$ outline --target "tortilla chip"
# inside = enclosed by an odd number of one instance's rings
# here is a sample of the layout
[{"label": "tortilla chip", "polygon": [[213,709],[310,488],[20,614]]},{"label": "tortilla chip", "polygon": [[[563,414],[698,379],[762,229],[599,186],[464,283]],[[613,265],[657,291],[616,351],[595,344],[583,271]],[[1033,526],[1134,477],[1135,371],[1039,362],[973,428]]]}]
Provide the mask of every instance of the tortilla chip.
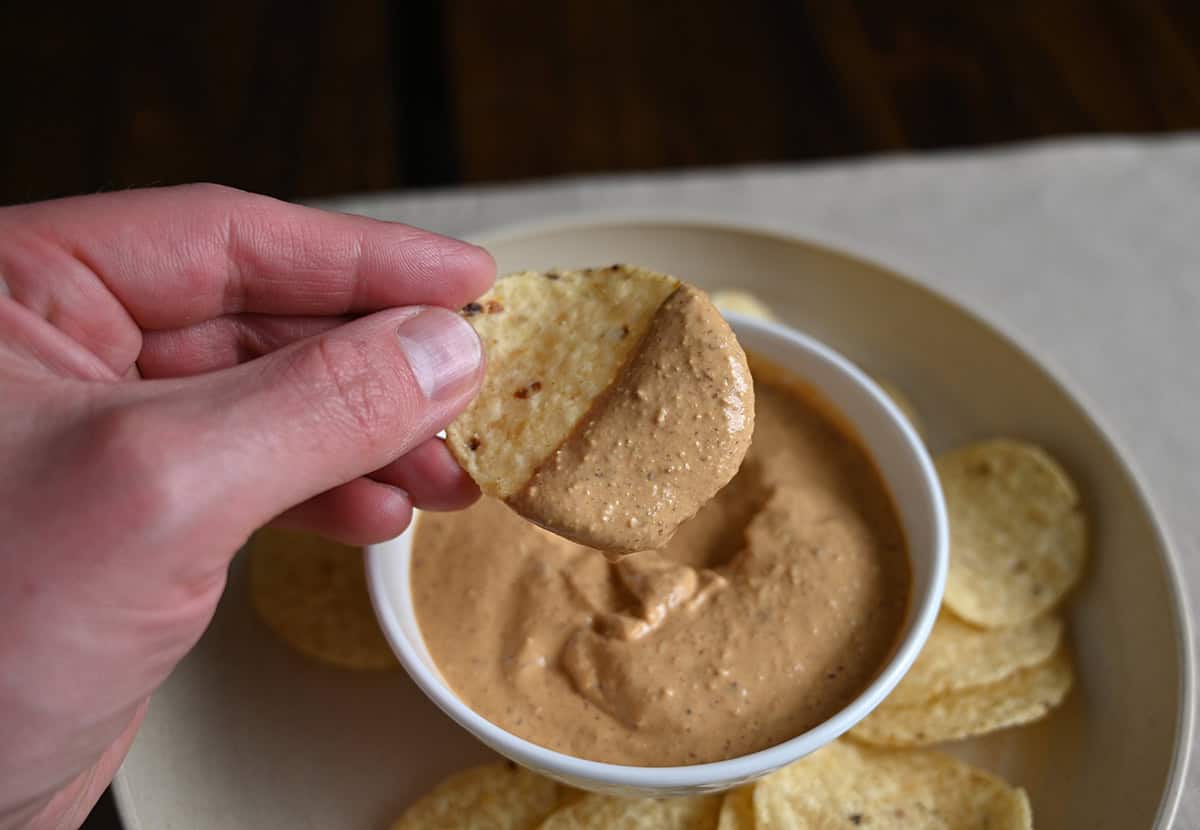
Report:
[{"label": "tortilla chip", "polygon": [[772,321],[777,318],[764,303],[752,294],[738,290],[722,290],[712,293],[711,298],[714,305],[723,313],[730,312],[754,319]]},{"label": "tortilla chip", "polygon": [[594,794],[588,794],[581,799],[556,811],[541,826],[541,830],[715,830],[723,798],[717,795],[658,798],[631,798]]},{"label": "tortilla chip", "polygon": [[950,563],[944,602],[961,618],[982,626],[1016,625],[1036,618],[1057,604],[1082,576],[1087,552],[1085,520],[1076,487],[1061,467],[1039,447],[1004,438],[965,447],[938,458],[937,466],[947,505],[951,540]]},{"label": "tortilla chip", "polygon": [[1030,830],[1033,816],[1024,790],[1012,787],[995,776],[938,752],[879,749],[838,741],[760,781],[754,791],[754,806],[757,825],[764,828],[869,828],[879,830],[923,828],[953,830],[972,828],[991,830]]},{"label": "tortilla chip", "polygon": [[754,805],[754,784],[749,784],[738,788],[727,793],[722,804],[718,819],[717,830],[754,830],[755,826]]},{"label": "tortilla chip", "polygon": [[638,268],[617,265],[607,268],[574,271],[522,272],[499,279],[491,291],[462,310],[483,340],[488,366],[481,393],[447,429],[447,447],[486,494],[503,499],[515,494],[570,433],[616,376],[646,332],[657,309],[680,284],[675,278]]},{"label": "tortilla chip", "polygon": [[249,590],[252,604],[266,625],[287,644],[304,655],[329,664],[352,669],[384,669],[396,666],[397,662],[377,623],[368,593],[361,549],[340,544],[312,534],[271,529],[256,532],[249,543]]},{"label": "tortilla chip", "polygon": [[1052,613],[1013,627],[982,629],[961,621],[950,612],[943,610],[936,623],[927,642],[911,669],[887,700],[890,705],[921,703],[948,692],[998,681],[1021,669],[1045,662],[1056,652],[1062,639],[1063,623]]},{"label": "tortilla chip", "polygon": [[408,808],[392,826],[392,830],[531,830],[536,827],[559,806],[563,788],[555,782],[509,762],[498,762],[466,770],[449,777],[428,794]]},{"label": "tortilla chip", "polygon": [[1046,662],[1020,670],[997,682],[953,691],[919,703],[897,705],[888,698],[870,715],[850,731],[853,738],[876,745],[900,747],[923,746],[980,735],[1038,720],[1062,702],[1073,685],[1074,676],[1070,659],[1065,650],[1061,650]]}]

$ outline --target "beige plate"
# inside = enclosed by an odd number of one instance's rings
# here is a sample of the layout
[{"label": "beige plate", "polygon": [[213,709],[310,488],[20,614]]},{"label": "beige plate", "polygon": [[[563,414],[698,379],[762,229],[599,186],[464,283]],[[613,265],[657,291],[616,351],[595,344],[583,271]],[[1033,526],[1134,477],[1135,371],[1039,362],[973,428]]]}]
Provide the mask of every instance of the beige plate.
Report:
[{"label": "beige plate", "polygon": [[[979,319],[880,266],[811,244],[746,230],[678,222],[626,221],[576,224],[505,233],[486,239],[502,271],[628,262],[680,275],[704,287],[741,287],[761,297],[783,320],[825,341],[902,389],[919,408],[933,450],[994,435],[1018,435],[1046,445],[1075,474],[1095,525],[1094,564],[1069,609],[1071,639],[1081,680],[1065,707],[1046,722],[962,747],[962,753],[1029,789],[1040,827],[1135,828],[1166,827],[1180,794],[1193,706],[1188,628],[1177,573],[1164,535],[1131,471],[1088,413],[1028,355]],[[130,828],[380,828],[408,802],[447,773],[486,756],[486,752],[423,697],[403,673],[352,673],[314,665],[289,652],[254,619],[247,604],[241,568],[235,565],[224,601],[203,641],[155,697],[144,725],[116,784],[118,803]]]}]

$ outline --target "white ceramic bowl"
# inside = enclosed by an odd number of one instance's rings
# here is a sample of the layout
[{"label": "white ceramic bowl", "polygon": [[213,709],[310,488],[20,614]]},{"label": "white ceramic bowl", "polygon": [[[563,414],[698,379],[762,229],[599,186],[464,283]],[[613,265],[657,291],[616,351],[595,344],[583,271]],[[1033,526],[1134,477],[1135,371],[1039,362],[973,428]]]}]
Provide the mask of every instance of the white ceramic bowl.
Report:
[{"label": "white ceramic bowl", "polygon": [[532,743],[489,722],[466,705],[444,681],[424,644],[414,612],[409,583],[413,530],[367,550],[367,573],[372,599],[383,630],[402,665],[428,697],[462,727],[496,751],[521,764],[576,787],[605,792],[662,795],[721,790],[758,777],[807,755],[838,737],[864,718],[890,693],[910,667],[928,637],[941,603],[948,561],[948,531],[943,500],[932,463],[916,433],[882,391],[854,365],[824,345],[782,325],[729,315],[730,322],[744,348],[763,356],[816,387],[840,411],[874,459],[894,499],[906,534],[912,567],[912,595],[903,629],[893,654],[872,683],[841,711],[803,734],[765,750],[719,762],[675,767],[637,767],[590,761],[556,752]]}]

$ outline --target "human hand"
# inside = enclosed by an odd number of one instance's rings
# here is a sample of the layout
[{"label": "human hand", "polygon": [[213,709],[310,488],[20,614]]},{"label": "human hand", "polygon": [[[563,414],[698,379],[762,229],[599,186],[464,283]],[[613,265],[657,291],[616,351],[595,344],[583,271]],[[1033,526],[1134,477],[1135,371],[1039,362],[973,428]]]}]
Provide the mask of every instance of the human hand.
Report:
[{"label": "human hand", "polygon": [[472,329],[452,311],[485,291],[494,277],[494,263],[482,249],[400,225],[331,214],[210,185],[92,196],[0,209],[0,683],[0,827],[78,827],[120,763],[143,715],[148,697],[201,635],[217,605],[232,555],[254,529],[272,520],[360,544],[395,536],[408,524],[413,506],[450,510],[468,505],[479,493],[435,436],[476,393],[482,374],[482,348]]}]

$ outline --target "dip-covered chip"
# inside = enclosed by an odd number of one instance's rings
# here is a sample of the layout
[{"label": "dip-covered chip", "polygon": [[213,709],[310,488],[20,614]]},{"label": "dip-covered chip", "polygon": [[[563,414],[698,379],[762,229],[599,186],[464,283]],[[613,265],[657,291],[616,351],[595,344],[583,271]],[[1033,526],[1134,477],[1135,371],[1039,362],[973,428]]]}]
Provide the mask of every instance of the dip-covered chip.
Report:
[{"label": "dip-covered chip", "polygon": [[468,769],[449,777],[433,790],[409,807],[392,826],[392,830],[533,830],[560,805],[563,794],[561,785],[510,762],[497,762]]},{"label": "dip-covered chip", "polygon": [[983,627],[1013,625],[1033,619],[1056,605],[1081,577],[1086,559],[1086,524],[1077,489],[1063,468],[1043,450],[1031,444],[1008,439],[996,439],[967,446],[937,458],[937,468],[946,501],[950,533],[950,559],[944,602],[956,615]]},{"label": "dip-covered chip", "polygon": [[249,544],[249,585],[252,604],[265,623],[286,643],[303,654],[323,662],[350,669],[378,669],[395,667],[397,661],[378,625],[368,594],[361,549],[340,544],[309,533],[264,529],[255,533]]},{"label": "dip-covered chip", "polygon": [[480,487],[539,525],[591,547],[624,553],[662,547],[678,527],[734,476],[749,445],[754,421],[753,389],[744,353],[723,318],[703,293],[671,277],[642,269],[614,266],[596,269],[517,273],[499,280],[491,291],[462,310],[483,340],[489,366],[481,393],[447,430],[447,446]]},{"label": "dip-covered chip", "polygon": [[1031,809],[1025,792],[984,771],[938,752],[877,749],[839,740],[757,783],[754,792],[755,826],[765,828],[906,828],[986,828],[990,830],[1027,830],[1032,827]]}]

